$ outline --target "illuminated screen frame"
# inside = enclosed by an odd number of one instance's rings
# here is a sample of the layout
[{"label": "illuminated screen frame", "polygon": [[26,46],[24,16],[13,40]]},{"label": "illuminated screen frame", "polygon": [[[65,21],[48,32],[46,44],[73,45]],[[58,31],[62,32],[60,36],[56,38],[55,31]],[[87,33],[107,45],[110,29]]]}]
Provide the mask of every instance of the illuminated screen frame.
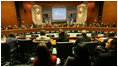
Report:
[{"label": "illuminated screen frame", "polygon": [[[52,8],[52,21],[53,19],[54,21],[57,20],[65,21],[67,18],[67,16],[66,12],[67,14],[67,9],[66,8]],[[55,10],[60,9],[65,9],[65,18],[63,19],[54,19],[53,16],[54,18],[53,14],[55,13],[53,13],[54,9],[57,9]],[[61,14],[63,12],[58,13]]]}]

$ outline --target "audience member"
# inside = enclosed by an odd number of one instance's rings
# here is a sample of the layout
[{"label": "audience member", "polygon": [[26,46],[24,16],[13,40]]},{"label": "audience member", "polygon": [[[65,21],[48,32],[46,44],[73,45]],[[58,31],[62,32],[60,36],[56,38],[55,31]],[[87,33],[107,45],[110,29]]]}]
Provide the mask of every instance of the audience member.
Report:
[{"label": "audience member", "polygon": [[66,32],[61,31],[60,33],[59,31],[59,36],[56,40],[56,42],[69,42],[69,39],[65,33]]},{"label": "audience member", "polygon": [[13,28],[12,26],[12,29],[18,29],[18,26],[16,25],[15,24]]},{"label": "audience member", "polygon": [[46,42],[50,41],[50,38],[46,36],[46,34],[45,30],[41,30],[40,33],[40,37],[37,37],[35,41],[39,41],[40,43],[40,41],[43,42],[41,41]]},{"label": "audience member", "polygon": [[38,42],[39,43],[43,42],[47,43],[48,48],[51,48],[52,43],[51,45],[51,39],[50,38],[46,36],[46,34],[45,30],[41,30],[40,33],[40,37],[37,37],[34,41],[34,42]]},{"label": "audience member", "polygon": [[106,52],[100,53],[96,59],[95,64],[95,65],[100,66],[117,66],[117,38],[112,38],[114,39],[108,39],[107,44],[106,42],[105,48],[109,50]]},{"label": "audience member", "polygon": [[108,35],[108,38],[106,39],[101,43],[102,47],[105,47],[105,43],[109,40],[108,39],[114,38],[115,34],[112,30]]},{"label": "audience member", "polygon": [[59,31],[59,33],[64,31],[62,30],[64,29],[59,29],[58,33]]},{"label": "audience member", "polygon": [[[56,23],[51,22],[53,23],[48,23],[41,25],[37,25],[33,23],[32,25],[22,25],[18,27],[19,26],[16,26],[12,27],[11,25],[7,26],[2,26],[1,28],[2,30],[15,29],[20,29],[31,28],[35,28],[48,27],[117,27],[115,23],[112,24],[114,25],[105,24],[101,23],[100,25],[100,23],[94,24],[96,23],[85,25],[87,24],[79,24],[73,23],[69,23],[59,22],[61,23],[57,22],[58,23],[54,22]],[[64,24],[63,25],[63,23],[64,23]]]},{"label": "audience member", "polygon": [[10,33],[12,34],[9,34],[9,38],[6,39],[6,42],[9,46],[11,50],[13,50],[17,48],[19,42],[18,39],[14,38],[16,37],[14,33]]},{"label": "audience member", "polygon": [[8,29],[12,29],[11,24],[10,26],[9,24]]},{"label": "audience member", "polygon": [[41,42],[41,43],[37,45],[36,50],[37,60],[36,58],[33,62],[33,66],[52,66],[56,65],[57,57],[56,56],[52,56],[50,53],[48,48],[44,42]]},{"label": "audience member", "polygon": [[112,27],[117,27],[117,24],[113,23]]},{"label": "audience member", "polygon": [[80,42],[90,42],[91,40],[91,38],[87,36],[85,35],[87,35],[87,31],[86,30],[82,30],[82,36],[79,36],[75,43],[76,44]]},{"label": "audience member", "polygon": [[86,43],[80,42],[82,43],[78,43],[74,50],[74,57],[68,57],[65,63],[64,62],[64,66],[89,66],[90,64],[89,56],[88,49],[88,47],[84,44]]}]

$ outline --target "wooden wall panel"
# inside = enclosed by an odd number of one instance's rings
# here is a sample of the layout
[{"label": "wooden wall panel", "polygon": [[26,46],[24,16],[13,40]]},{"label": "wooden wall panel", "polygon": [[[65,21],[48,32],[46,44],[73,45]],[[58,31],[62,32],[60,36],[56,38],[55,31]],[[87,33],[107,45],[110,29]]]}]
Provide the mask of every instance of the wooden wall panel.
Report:
[{"label": "wooden wall panel", "polygon": [[[14,1],[1,1],[1,25],[3,26],[7,25],[6,26],[10,25],[14,26],[12,25],[18,25],[17,17],[16,12],[15,4]],[[117,24],[117,1],[104,1],[103,11],[102,18],[102,23],[108,24],[112,25],[113,23]],[[22,1],[22,4],[20,4],[20,8],[19,8],[20,10],[21,24],[26,25],[31,25],[32,23],[32,19],[31,6],[31,2],[29,1]],[[97,22],[98,18],[99,8],[99,3],[97,2],[88,2],[88,12],[87,17],[88,15],[87,19],[87,23],[90,24],[95,23],[99,23]],[[73,5],[77,5],[83,2],[81,2],[81,1],[79,2],[64,2],[63,1],[63,5],[64,3],[68,5],[70,4]],[[62,2],[50,2],[51,5],[54,6],[56,3],[56,5],[60,5],[61,7],[62,3]],[[42,2],[38,2],[38,4],[42,4],[43,7],[44,6],[50,6],[48,5],[49,3],[49,2]],[[93,10],[94,7],[94,12]],[[92,6],[89,6],[90,5]],[[44,3],[44,5],[43,4]]]},{"label": "wooden wall panel", "polygon": [[26,11],[26,15],[27,23],[25,24],[29,25],[32,25],[32,17],[31,6],[31,2],[27,1],[29,2],[23,2],[24,6],[24,8]]},{"label": "wooden wall panel", "polygon": [[117,24],[117,1],[104,1],[103,11],[102,18],[102,23],[108,24],[111,25],[114,23]]},{"label": "wooden wall panel", "polygon": [[18,21],[17,20],[16,10],[14,1],[1,1],[1,26],[7,26],[11,25],[12,26],[17,25]]},{"label": "wooden wall panel", "polygon": [[[104,1],[103,10],[102,16],[101,20],[102,18],[102,23],[111,25],[114,24],[112,23],[117,24],[117,1]],[[88,2],[88,6],[87,19],[87,24],[89,24],[98,23],[98,19],[99,9],[100,4],[99,6],[100,2],[99,1],[95,1],[95,6],[94,6],[94,2]],[[94,12],[92,9],[94,8]]]},{"label": "wooden wall panel", "polygon": [[93,23],[98,23],[98,19],[99,9],[99,2],[97,0],[95,3],[94,12],[94,16]]},{"label": "wooden wall panel", "polygon": [[6,8],[1,5],[1,26],[5,25],[6,23],[5,16],[6,18],[5,14],[7,12],[3,9]]},{"label": "wooden wall panel", "polygon": [[92,24],[94,21],[94,14],[95,2],[88,2],[88,6],[87,13],[87,24]]},{"label": "wooden wall panel", "polygon": [[31,6],[31,2],[29,1],[22,1],[24,2],[19,2],[20,5],[19,6],[20,13],[21,21],[21,25],[32,25],[32,19]]},{"label": "wooden wall panel", "polygon": [[41,6],[76,6],[84,2],[82,1],[35,1],[35,3],[40,5]]}]

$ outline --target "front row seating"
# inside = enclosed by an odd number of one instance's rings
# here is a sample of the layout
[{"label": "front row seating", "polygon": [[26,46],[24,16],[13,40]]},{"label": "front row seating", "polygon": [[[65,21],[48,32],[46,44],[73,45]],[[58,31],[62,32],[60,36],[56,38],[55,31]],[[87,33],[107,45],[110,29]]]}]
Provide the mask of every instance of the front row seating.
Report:
[{"label": "front row seating", "polygon": [[[82,43],[77,43],[79,44],[75,46],[73,52],[73,56],[68,55],[68,57],[65,62],[64,65],[67,66],[65,65],[69,66],[67,65],[72,66],[90,66],[92,61],[93,61],[93,57],[95,56],[95,49],[98,45],[97,42],[80,42]],[[58,56],[58,51],[57,54]],[[66,47],[67,47],[67,46],[66,45]],[[63,47],[63,49],[64,49],[64,48]],[[69,51],[68,50],[68,52],[69,52]],[[65,53],[66,55],[66,52]]]}]

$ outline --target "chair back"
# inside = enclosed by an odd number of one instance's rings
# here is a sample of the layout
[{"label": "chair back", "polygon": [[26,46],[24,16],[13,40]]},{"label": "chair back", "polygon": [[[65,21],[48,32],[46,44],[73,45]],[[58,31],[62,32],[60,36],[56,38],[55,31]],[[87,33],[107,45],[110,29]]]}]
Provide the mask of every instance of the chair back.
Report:
[{"label": "chair back", "polygon": [[95,41],[97,42],[93,41],[95,42],[83,42],[87,45],[89,53],[89,54],[91,57],[95,56],[95,48],[99,45],[97,43],[99,42]]},{"label": "chair back", "polygon": [[10,49],[9,45],[5,43],[1,43],[1,58],[6,61],[8,61],[10,58]]},{"label": "chair back", "polygon": [[20,49],[21,49],[24,54],[28,54],[26,53],[31,54],[34,52],[33,48],[34,50],[34,46],[32,40],[26,40],[24,39],[22,40],[23,39],[19,40]]},{"label": "chair back", "polygon": [[72,56],[72,51],[73,43],[71,42],[56,42],[57,55],[57,57],[66,59],[68,56]]},{"label": "chair back", "polygon": [[52,48],[52,43],[48,40],[39,40],[36,42],[34,42],[35,45],[35,49],[36,47],[39,43],[44,42],[50,50],[51,46]]}]

